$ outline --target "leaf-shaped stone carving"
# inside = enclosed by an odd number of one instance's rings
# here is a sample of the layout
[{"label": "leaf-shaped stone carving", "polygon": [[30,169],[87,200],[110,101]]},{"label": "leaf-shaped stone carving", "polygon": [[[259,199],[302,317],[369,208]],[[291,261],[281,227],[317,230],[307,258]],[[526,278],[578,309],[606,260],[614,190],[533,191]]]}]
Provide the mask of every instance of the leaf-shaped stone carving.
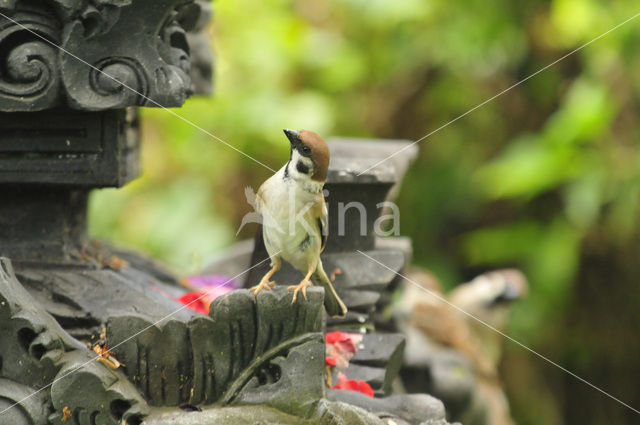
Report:
[{"label": "leaf-shaped stone carving", "polygon": [[17,280],[10,260],[0,257],[0,376],[8,378],[16,382],[32,387],[41,387],[50,383],[59,368],[57,362],[65,352],[75,349],[87,350],[82,344],[68,335],[50,315],[43,310]]},{"label": "leaf-shaped stone carving", "polygon": [[53,410],[48,419],[50,424],[61,424],[65,418],[63,412],[65,408],[72,416],[74,425],[91,425],[95,424],[116,425],[126,419],[130,425],[139,424],[148,411],[147,405],[132,385],[118,372],[109,369],[95,360],[95,354],[84,345],[67,334],[60,326],[32,297],[19,282],[8,259],[0,257],[0,385],[12,388],[12,392],[0,392],[0,404],[15,411],[3,413],[0,423],[21,423],[18,417],[24,418],[29,423],[37,425],[44,424],[44,413]]},{"label": "leaf-shaped stone carving", "polygon": [[140,424],[143,417],[147,415],[149,410],[147,404],[129,381],[127,381],[121,372],[109,369],[95,360],[89,362],[93,357],[88,350],[80,350],[66,354],[63,360],[63,366],[51,387],[51,396],[53,405],[56,412],[49,417],[51,425],[62,425],[66,420],[63,413],[66,407],[74,419],[72,424],[83,425],[103,424],[108,425],[118,425],[124,423],[131,425]]},{"label": "leaf-shaped stone carving", "polygon": [[[151,405],[212,404],[218,401],[225,403],[250,402],[244,388],[272,384],[283,376],[278,370],[298,345],[302,346],[312,340],[318,347],[313,350],[319,391],[317,398],[322,396],[322,373],[324,353],[321,334],[306,336],[321,331],[323,322],[323,289],[311,287],[307,292],[307,300],[302,299],[292,305],[290,292],[283,288],[275,288],[271,291],[264,291],[256,298],[246,290],[235,291],[216,300],[211,306],[211,317],[196,316],[187,323],[170,319],[154,323],[140,316],[115,316],[107,322],[108,341],[118,359],[126,364],[125,371]],[[229,393],[232,384],[237,389]]]}]

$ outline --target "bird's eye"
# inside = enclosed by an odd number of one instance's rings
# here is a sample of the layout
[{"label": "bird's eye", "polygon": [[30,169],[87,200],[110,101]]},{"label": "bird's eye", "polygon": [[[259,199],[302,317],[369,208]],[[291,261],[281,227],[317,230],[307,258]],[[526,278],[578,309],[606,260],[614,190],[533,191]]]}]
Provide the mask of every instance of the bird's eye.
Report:
[{"label": "bird's eye", "polygon": [[302,149],[302,153],[305,155],[310,155],[311,153],[311,148],[309,146],[303,145]]}]

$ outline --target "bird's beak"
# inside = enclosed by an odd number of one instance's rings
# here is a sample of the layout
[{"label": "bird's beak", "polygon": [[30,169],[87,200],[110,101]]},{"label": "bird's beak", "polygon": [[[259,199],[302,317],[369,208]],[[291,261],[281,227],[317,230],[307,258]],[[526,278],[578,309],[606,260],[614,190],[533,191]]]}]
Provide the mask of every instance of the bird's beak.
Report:
[{"label": "bird's beak", "polygon": [[510,282],[507,282],[504,289],[492,302],[493,305],[504,304],[509,304],[521,298],[525,295],[523,289],[517,285]]},{"label": "bird's beak", "polygon": [[288,129],[284,129],[283,131],[289,140],[291,144],[292,149],[293,148],[301,142],[298,131]]}]

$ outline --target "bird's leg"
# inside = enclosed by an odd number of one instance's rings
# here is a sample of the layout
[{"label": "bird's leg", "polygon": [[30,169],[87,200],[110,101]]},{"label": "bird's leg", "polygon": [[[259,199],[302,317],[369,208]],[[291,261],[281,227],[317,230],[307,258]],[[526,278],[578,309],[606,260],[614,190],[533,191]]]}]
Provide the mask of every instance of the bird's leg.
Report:
[{"label": "bird's leg", "polygon": [[268,280],[281,268],[281,261],[279,257],[274,257],[271,264],[272,268],[263,276],[259,284],[252,287],[248,290],[251,292],[256,296],[257,296],[259,292],[263,289],[269,290],[276,285],[276,282]]},{"label": "bird's leg", "polygon": [[307,300],[306,293],[306,288],[314,285],[309,280],[315,269],[315,267],[312,268],[309,268],[307,275],[304,278],[298,285],[290,286],[286,289],[294,291],[293,295],[292,304],[294,304],[297,298],[298,291],[302,291],[303,297]]}]

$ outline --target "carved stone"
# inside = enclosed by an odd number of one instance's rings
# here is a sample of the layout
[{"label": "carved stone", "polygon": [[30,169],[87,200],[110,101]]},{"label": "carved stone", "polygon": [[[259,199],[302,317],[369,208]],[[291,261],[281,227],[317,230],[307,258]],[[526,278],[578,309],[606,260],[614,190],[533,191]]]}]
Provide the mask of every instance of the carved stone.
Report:
[{"label": "carved stone", "polygon": [[[54,0],[34,2],[6,0],[0,3],[0,27],[0,48],[4,53],[0,60],[0,111],[35,111],[62,106],[92,111],[122,108],[128,106],[181,106],[194,89],[191,78],[190,50],[186,34],[199,23],[202,3],[186,0],[111,0],[81,1]],[[205,66],[199,66],[198,78],[206,80],[206,58],[202,58]]]},{"label": "carved stone", "polygon": [[[394,244],[382,243],[372,234],[378,203],[392,196],[413,153],[366,172],[383,154],[408,143],[378,144],[360,140],[354,156],[353,141],[332,142],[335,155],[328,185],[330,214],[335,215],[339,200],[361,201],[368,211],[366,235],[360,235],[356,216],[348,216],[345,235],[331,236],[325,259],[326,268],[343,268],[335,286],[351,310],[346,320],[325,322],[322,288],[309,288],[306,299],[291,305],[291,294],[282,287],[261,293],[257,300],[245,290],[235,291],[214,301],[209,317],[194,313],[174,300],[184,292],[175,278],[161,266],[137,254],[118,251],[88,239],[86,228],[87,196],[92,187],[120,187],[138,175],[139,140],[136,106],[179,107],[190,94],[210,92],[213,61],[204,32],[211,11],[206,0],[0,0],[0,281],[0,424],[73,425],[260,423],[343,425],[386,425],[391,417],[398,425],[442,418],[443,414],[428,398],[429,412],[405,397],[360,400],[359,395],[337,390],[327,400],[323,333],[327,327],[373,331],[385,323],[378,313],[388,304],[397,280],[393,271],[373,271],[369,260],[354,251],[360,249],[399,272],[408,262],[408,253]],[[365,349],[353,360],[353,373],[372,383],[379,397],[389,393],[405,345],[401,335],[367,335]],[[104,328],[103,348],[112,351],[100,359],[94,350]],[[123,364],[114,370],[105,359],[111,354]],[[294,276],[286,269],[277,278],[287,283]],[[258,262],[265,249],[257,243],[253,258]],[[247,282],[261,272],[258,267]]]},{"label": "carved stone", "polygon": [[[321,329],[323,291],[315,288],[307,293],[309,301],[291,306],[291,296],[283,288],[258,297],[257,303],[248,291],[235,291],[215,301],[211,306],[212,318],[196,315],[187,322],[172,319],[156,324],[140,316],[115,316],[107,322],[107,335],[117,357],[129,366],[124,370],[152,406],[177,406],[182,404],[247,403],[251,400],[265,402],[264,395],[256,397],[241,393],[246,386],[258,386],[289,376],[290,370],[285,372],[277,359],[299,345],[315,340],[321,350],[315,354],[316,363],[320,368],[314,379],[313,374],[297,383],[279,384],[283,389],[300,391],[301,387],[315,380],[322,388],[323,356],[322,337],[313,334]],[[270,397],[279,394],[273,388],[268,391]],[[280,397],[284,400],[291,398],[290,394]],[[251,381],[257,376],[258,382]]]},{"label": "carved stone", "polygon": [[[38,304],[22,286],[16,277],[9,259],[0,258],[0,372],[1,379],[0,404],[8,411],[1,414],[0,423],[58,424],[62,422],[64,407],[77,418],[80,425],[99,419],[101,423],[115,425],[125,418],[131,424],[140,423],[141,417],[147,413],[146,403],[121,373],[109,370],[100,363],[92,361],[94,355],[85,345],[68,335],[54,318],[40,308]],[[11,418],[16,422],[5,422],[5,418]],[[11,388],[16,392],[9,392]]]},{"label": "carved stone", "polygon": [[392,419],[397,422],[399,419],[405,421],[406,423],[418,425],[427,420],[441,420],[445,418],[445,411],[443,403],[431,396],[423,394],[399,395],[395,395],[382,398],[372,398],[357,392],[351,391],[328,390],[328,398],[331,400],[339,400],[354,405],[358,406],[384,419]]}]

